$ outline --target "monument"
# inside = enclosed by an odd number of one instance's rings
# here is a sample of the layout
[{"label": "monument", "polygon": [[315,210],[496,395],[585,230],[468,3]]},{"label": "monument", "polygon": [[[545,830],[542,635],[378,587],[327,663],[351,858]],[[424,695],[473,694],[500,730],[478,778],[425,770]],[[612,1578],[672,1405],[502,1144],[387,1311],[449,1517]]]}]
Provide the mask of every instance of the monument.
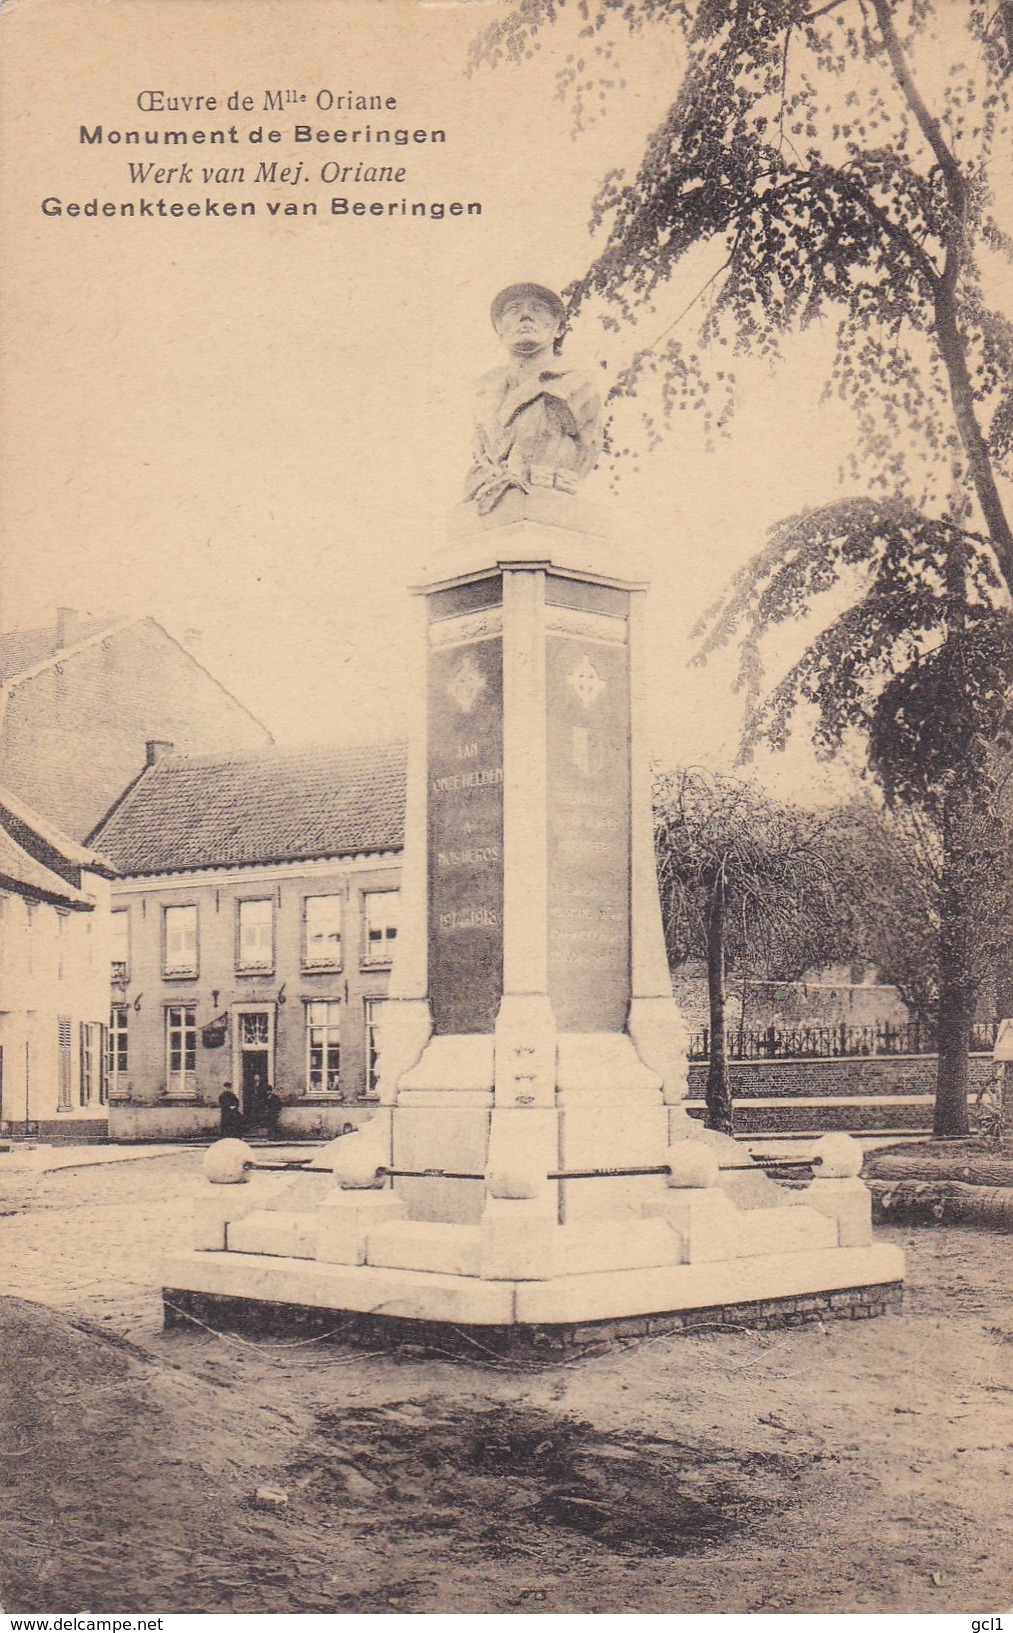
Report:
[{"label": "monument", "polygon": [[516,284],[501,291],[491,303],[492,325],[508,350],[509,362],[478,380],[475,401],[475,441],[472,467],[466,483],[466,499],[474,503],[481,516],[489,513],[509,490],[526,493],[539,486],[573,494],[580,479],[592,471],[601,447],[599,394],[586,375],[554,364],[561,352],[566,310],[558,294],[538,284]]},{"label": "monument", "polygon": [[166,1311],[275,1307],[348,1312],[388,1322],[436,1323],[508,1338],[686,1321],[692,1314],[741,1320],[883,1309],[898,1298],[904,1259],[895,1247],[874,1243],[858,1143],[838,1134],[820,1141],[814,1179],[802,1190],[776,1185],[735,1141],[704,1129],[686,1113],[686,1035],[673,995],[662,931],[654,852],[641,633],[646,586],[623,576],[608,521],[575,494],[599,453],[599,398],[592,381],[560,360],[566,312],[558,295],[540,285],[514,284],[496,296],[491,315],[508,363],[478,381],[473,463],[443,551],[416,589],[424,679],[410,753],[399,946],[380,1028],[380,1104],[361,1131],[333,1142],[297,1175],[258,1174],[243,1143],[224,1140],[208,1154],[207,1183],[195,1206],[194,1249],[165,1261]]}]

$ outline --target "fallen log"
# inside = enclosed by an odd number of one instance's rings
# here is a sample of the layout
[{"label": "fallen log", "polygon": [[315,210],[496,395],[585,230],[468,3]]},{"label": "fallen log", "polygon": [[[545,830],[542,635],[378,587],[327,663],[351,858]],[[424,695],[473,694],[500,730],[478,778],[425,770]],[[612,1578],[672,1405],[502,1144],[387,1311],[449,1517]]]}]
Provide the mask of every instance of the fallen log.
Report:
[{"label": "fallen log", "polygon": [[864,1171],[869,1180],[921,1180],[942,1183],[950,1181],[971,1185],[1013,1188],[1013,1160],[998,1155],[962,1154],[958,1151],[940,1153],[938,1157],[923,1153],[872,1153],[867,1157]]}]

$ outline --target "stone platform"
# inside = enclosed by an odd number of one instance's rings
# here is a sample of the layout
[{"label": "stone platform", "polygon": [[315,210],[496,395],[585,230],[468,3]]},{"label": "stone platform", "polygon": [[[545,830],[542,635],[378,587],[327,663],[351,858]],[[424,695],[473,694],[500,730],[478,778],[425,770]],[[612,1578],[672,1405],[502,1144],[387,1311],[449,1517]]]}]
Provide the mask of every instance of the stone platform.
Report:
[{"label": "stone platform", "polygon": [[800,1314],[882,1313],[903,1278],[903,1256],[897,1247],[872,1241],[870,1193],[858,1173],[863,1153],[848,1136],[826,1136],[813,1155],[815,1179],[791,1189],[742,1163],[742,1149],[720,1135],[669,1145],[665,1176],[655,1174],[653,1192],[610,1218],[561,1221],[540,1196],[486,1196],[484,1211],[476,1223],[419,1220],[379,1173],[368,1188],[343,1185],[340,1148],[329,1160],[336,1164],[291,1174],[259,1173],[241,1142],[224,1141],[204,1159],[209,1185],[195,1200],[193,1252],[172,1254],[162,1266],[167,1312],[206,1305],[229,1320],[269,1306],[325,1314],[332,1321],[355,1317],[480,1332],[511,1330],[523,1348],[541,1331],[557,1333],[592,1324],[664,1319],[675,1330],[706,1310],[708,1323],[790,1319]]},{"label": "stone platform", "polygon": [[574,1354],[591,1353],[640,1338],[718,1330],[762,1329],[798,1326],[834,1320],[872,1318],[900,1309],[903,1293],[902,1282],[894,1281],[835,1290],[788,1295],[745,1302],[574,1323],[472,1325],[333,1309],[327,1306],[284,1304],[268,1300],[166,1288],[163,1297],[166,1328],[185,1327],[193,1323],[236,1331],[316,1337],[330,1336],[345,1342],[395,1350],[401,1347],[480,1361],[483,1356],[542,1363]]},{"label": "stone platform", "polygon": [[754,1324],[778,1315],[791,1316],[807,1303],[815,1314],[852,1314],[859,1305],[873,1314],[896,1300],[904,1263],[897,1248],[879,1244],[863,1248],[821,1250],[796,1256],[776,1253],[716,1264],[657,1267],[633,1275],[628,1271],[605,1271],[558,1277],[546,1282],[484,1281],[477,1277],[369,1266],[345,1266],[246,1253],[197,1253],[173,1256],[164,1262],[163,1277],[167,1306],[193,1294],[210,1301],[219,1315],[253,1306],[286,1306],[302,1310],[390,1318],[410,1324],[462,1326],[479,1336],[484,1329],[527,1329],[528,1335],[592,1323],[610,1326],[641,1317],[689,1326],[693,1315],[706,1312],[709,1321]]}]

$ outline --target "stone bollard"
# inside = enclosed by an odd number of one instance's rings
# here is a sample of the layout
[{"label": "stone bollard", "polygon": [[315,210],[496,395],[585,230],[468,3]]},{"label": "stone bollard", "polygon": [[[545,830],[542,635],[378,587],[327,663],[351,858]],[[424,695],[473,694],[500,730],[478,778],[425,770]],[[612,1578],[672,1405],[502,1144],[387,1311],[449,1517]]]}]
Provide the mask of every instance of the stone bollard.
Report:
[{"label": "stone bollard", "polygon": [[666,1158],[669,1170],[667,1183],[670,1188],[697,1190],[715,1188],[719,1182],[720,1166],[716,1152],[704,1142],[686,1139],[669,1145]]},{"label": "stone bollard", "polygon": [[314,1160],[313,1167],[331,1169],[336,1188],[318,1208],[314,1256],[320,1261],[339,1264],[362,1265],[367,1262],[369,1233],[379,1225],[404,1217],[406,1206],[383,1177],[382,1170],[392,1165],[392,1127],[390,1107],[380,1106],[369,1121],[354,1133],[332,1140]]},{"label": "stone bollard", "polygon": [[227,1247],[227,1227],[256,1209],[259,1204],[258,1192],[248,1187],[249,1169],[254,1165],[254,1153],[248,1144],[242,1140],[227,1138],[214,1143],[205,1154],[202,1164],[205,1180],[216,1189],[211,1191],[203,1190],[195,1197],[192,1219],[193,1247],[195,1251],[224,1251]]},{"label": "stone bollard", "polygon": [[720,1167],[717,1154],[711,1147],[700,1141],[686,1139],[677,1141],[668,1147],[666,1158],[669,1169],[667,1195],[646,1201],[642,1216],[663,1218],[681,1238],[680,1262],[688,1264],[732,1258],[739,1252],[740,1215],[731,1200],[719,1186]]},{"label": "stone bollard", "polygon": [[380,1170],[392,1166],[392,1120],[390,1107],[379,1107],[368,1121],[354,1133],[339,1137],[327,1144],[315,1157],[310,1165],[314,1169],[331,1169],[336,1185],[349,1190],[370,1190],[382,1183]]},{"label": "stone bollard", "polygon": [[819,1138],[813,1150],[813,1157],[819,1160],[820,1179],[853,1179],[860,1175],[864,1159],[864,1154],[860,1143],[850,1135],[843,1133],[831,1133]]},{"label": "stone bollard", "polygon": [[205,1177],[211,1184],[242,1184],[248,1181],[248,1168],[254,1165],[255,1160],[253,1151],[247,1143],[239,1139],[227,1138],[213,1143],[203,1158],[202,1166]]},{"label": "stone bollard", "polygon": [[480,1225],[480,1275],[487,1280],[545,1280],[555,1275],[558,1226],[556,1187],[546,1179],[555,1162],[557,1131],[552,1109],[506,1107],[494,1113],[485,1178],[486,1194]]}]

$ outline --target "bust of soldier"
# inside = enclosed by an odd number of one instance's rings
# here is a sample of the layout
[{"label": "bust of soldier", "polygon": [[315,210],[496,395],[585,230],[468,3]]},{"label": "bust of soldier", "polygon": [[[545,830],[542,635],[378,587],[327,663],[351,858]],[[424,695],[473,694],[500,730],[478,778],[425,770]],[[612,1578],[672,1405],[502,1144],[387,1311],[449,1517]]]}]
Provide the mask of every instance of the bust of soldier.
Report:
[{"label": "bust of soldier", "polygon": [[481,515],[489,514],[511,487],[526,492],[542,486],[573,494],[579,481],[593,469],[601,447],[599,394],[588,376],[566,368],[559,359],[565,327],[565,308],[558,294],[539,284],[521,283],[505,287],[491,303],[492,324],[508,355],[508,363],[480,378],[476,386],[474,459],[466,481],[466,499],[474,502]]}]

